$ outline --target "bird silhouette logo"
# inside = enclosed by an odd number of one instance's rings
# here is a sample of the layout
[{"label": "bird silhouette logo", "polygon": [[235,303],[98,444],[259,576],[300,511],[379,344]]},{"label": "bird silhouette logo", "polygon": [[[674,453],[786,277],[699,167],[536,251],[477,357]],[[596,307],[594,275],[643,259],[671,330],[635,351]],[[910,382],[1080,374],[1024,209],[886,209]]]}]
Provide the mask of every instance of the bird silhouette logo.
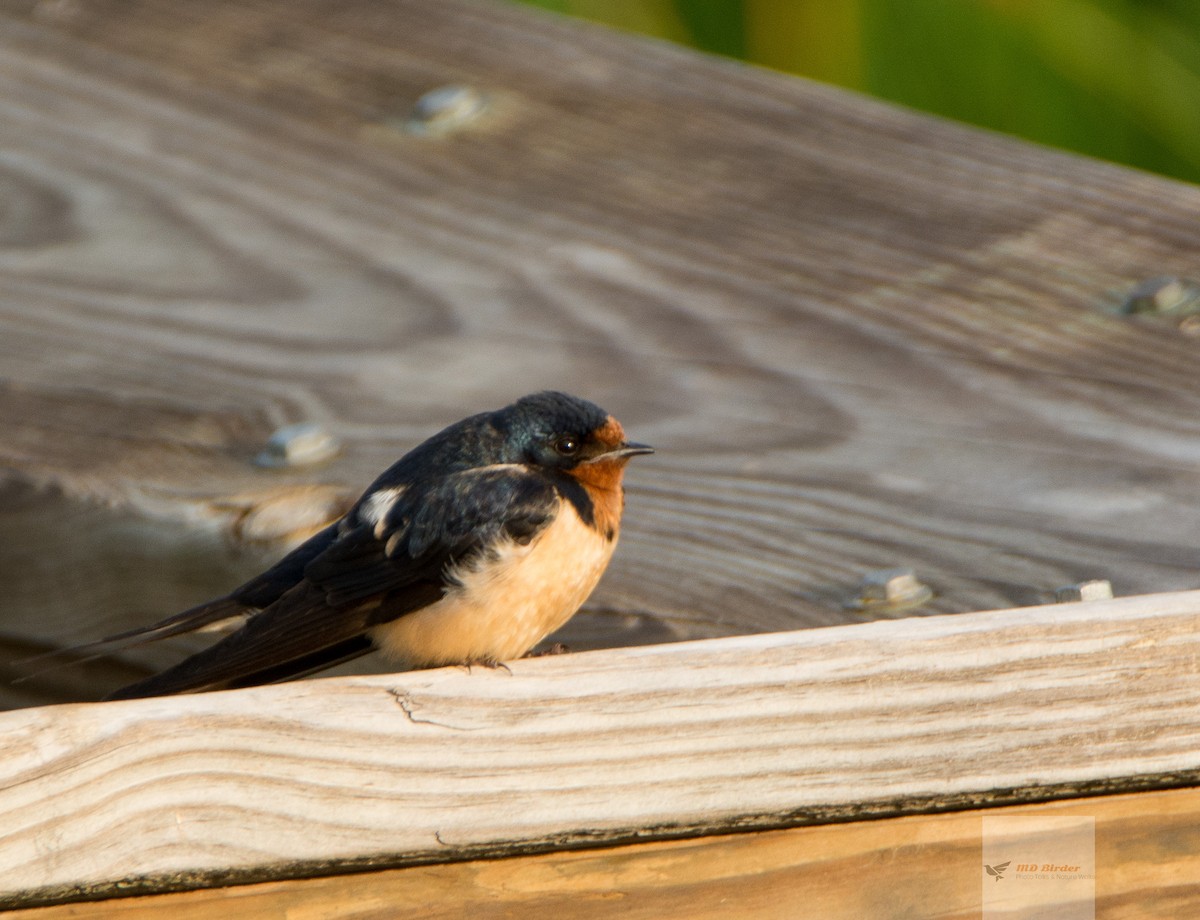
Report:
[{"label": "bird silhouette logo", "polygon": [[1003,874],[1011,863],[1011,860],[993,866],[984,864],[985,871],[998,882],[1003,878]]}]

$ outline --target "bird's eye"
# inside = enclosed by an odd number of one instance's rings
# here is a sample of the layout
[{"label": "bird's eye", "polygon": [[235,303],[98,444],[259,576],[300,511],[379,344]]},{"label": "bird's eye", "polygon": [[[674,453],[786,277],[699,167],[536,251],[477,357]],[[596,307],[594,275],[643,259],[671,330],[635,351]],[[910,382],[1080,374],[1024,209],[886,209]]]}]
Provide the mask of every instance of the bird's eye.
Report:
[{"label": "bird's eye", "polygon": [[553,443],[553,449],[559,454],[567,457],[575,455],[579,451],[580,444],[578,440],[571,436],[559,436]]}]

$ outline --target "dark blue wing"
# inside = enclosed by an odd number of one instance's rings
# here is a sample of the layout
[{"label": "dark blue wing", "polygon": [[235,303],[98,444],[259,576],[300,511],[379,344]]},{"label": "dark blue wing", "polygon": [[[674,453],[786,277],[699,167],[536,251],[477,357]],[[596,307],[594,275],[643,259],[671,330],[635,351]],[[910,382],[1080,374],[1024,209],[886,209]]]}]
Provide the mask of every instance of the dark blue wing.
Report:
[{"label": "dark blue wing", "polygon": [[[449,584],[446,569],[486,552],[499,538],[527,542],[552,520],[558,509],[558,495],[548,478],[519,466],[502,466],[460,472],[439,479],[410,484],[378,522],[364,521],[313,544],[305,553],[293,556],[281,572],[295,576],[295,566],[303,562],[303,577],[236,632],[164,672],[116,692],[114,699],[244,686],[299,677],[371,650],[366,630],[438,601]],[[243,588],[248,596],[267,597],[280,579],[264,577],[262,586]]]},{"label": "dark blue wing", "polygon": [[[526,544],[556,516],[559,500],[555,487],[545,476],[521,466],[503,465],[459,472],[433,481],[412,483],[391,505],[378,523],[364,522],[345,533],[307,564],[303,573],[307,582],[324,591],[330,606],[342,606],[384,593],[397,601],[406,589],[423,585],[447,586],[446,570],[455,564],[466,562],[502,538]],[[402,602],[381,607],[379,622],[384,622],[413,608]]]}]

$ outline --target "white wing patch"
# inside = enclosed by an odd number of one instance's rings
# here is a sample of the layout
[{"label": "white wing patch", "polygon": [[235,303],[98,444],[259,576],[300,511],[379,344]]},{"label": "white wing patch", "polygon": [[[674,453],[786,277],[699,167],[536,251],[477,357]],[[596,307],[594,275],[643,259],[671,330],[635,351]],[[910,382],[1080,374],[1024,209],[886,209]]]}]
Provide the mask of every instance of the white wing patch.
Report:
[{"label": "white wing patch", "polygon": [[406,487],[396,487],[377,490],[365,498],[359,507],[357,515],[360,522],[373,525],[376,538],[382,538],[384,531],[383,523],[389,511],[404,492]]}]

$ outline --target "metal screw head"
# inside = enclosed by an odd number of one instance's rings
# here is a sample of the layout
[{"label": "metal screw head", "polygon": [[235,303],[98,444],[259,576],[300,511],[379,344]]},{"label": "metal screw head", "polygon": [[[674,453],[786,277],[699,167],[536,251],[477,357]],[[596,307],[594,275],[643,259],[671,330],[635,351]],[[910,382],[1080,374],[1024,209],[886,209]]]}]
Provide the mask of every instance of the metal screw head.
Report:
[{"label": "metal screw head", "polygon": [[852,608],[865,611],[896,611],[908,609],[922,605],[933,597],[933,590],[919,581],[911,568],[895,568],[871,572],[864,576],[860,584],[858,596],[849,604]]},{"label": "metal screw head", "polygon": [[406,124],[407,131],[412,134],[428,136],[444,135],[460,129],[476,119],[488,107],[487,99],[481,92],[470,86],[452,84],[429,91],[418,99]]},{"label": "metal screw head", "polygon": [[273,433],[263,451],[258,454],[255,461],[259,466],[274,468],[293,467],[312,465],[334,457],[340,450],[340,444],[317,423],[298,423],[282,427]]},{"label": "metal screw head", "polygon": [[1110,599],[1114,597],[1112,586],[1108,580],[1098,579],[1083,582],[1059,588],[1055,592],[1055,603],[1063,603]]},{"label": "metal screw head", "polygon": [[1192,281],[1171,276],[1159,276],[1139,283],[1127,294],[1120,311],[1126,314],[1168,314],[1178,316],[1200,313],[1200,285]]}]

